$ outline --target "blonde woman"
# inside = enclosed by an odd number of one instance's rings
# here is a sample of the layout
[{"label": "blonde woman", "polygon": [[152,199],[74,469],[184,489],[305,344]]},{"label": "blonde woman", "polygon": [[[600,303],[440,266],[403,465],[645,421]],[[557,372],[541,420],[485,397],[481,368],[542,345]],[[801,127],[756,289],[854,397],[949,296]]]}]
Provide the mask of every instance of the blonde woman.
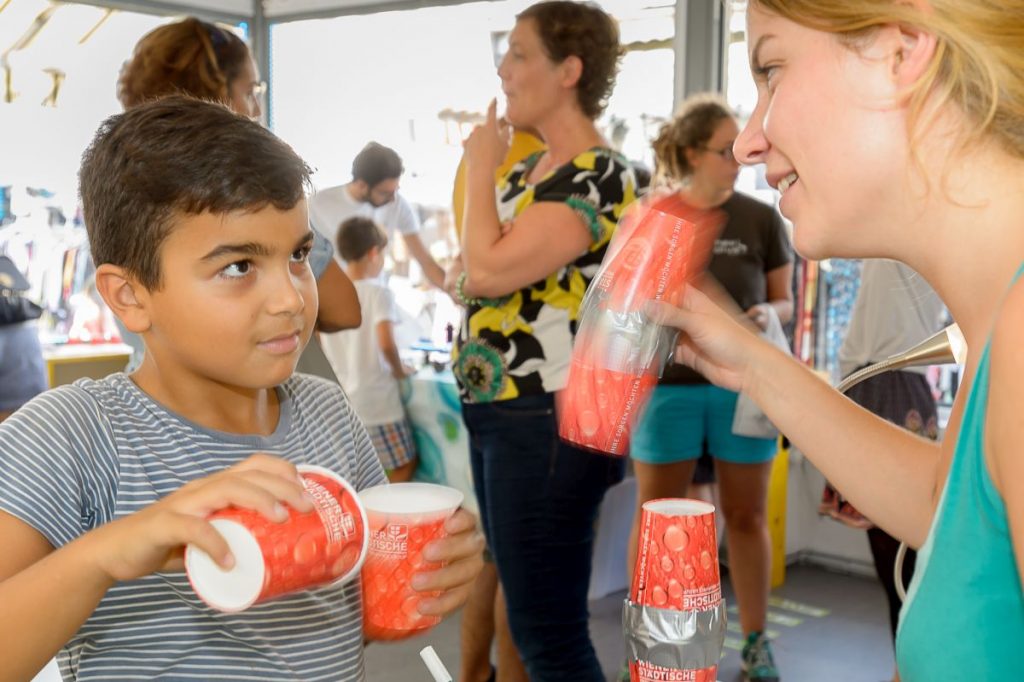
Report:
[{"label": "blonde woman", "polygon": [[719,385],[747,393],[865,516],[894,536],[922,549],[897,636],[897,664],[903,682],[925,682],[952,677],[976,680],[1024,680],[1024,593],[1021,588],[1024,554],[1024,422],[1020,417],[1024,398],[1024,174],[1024,1],[1009,0],[996,4],[978,0],[882,1],[754,0],[748,10],[750,60],[760,94],[757,107],[734,148],[743,163],[766,163],[768,180],[782,192],[781,211],[794,222],[795,248],[808,257],[887,257],[908,263],[934,287],[964,332],[970,349],[964,379],[942,444],[921,439],[861,409],[745,329],[698,292],[689,290],[680,308],[652,305],[653,316],[684,331],[677,357]]}]

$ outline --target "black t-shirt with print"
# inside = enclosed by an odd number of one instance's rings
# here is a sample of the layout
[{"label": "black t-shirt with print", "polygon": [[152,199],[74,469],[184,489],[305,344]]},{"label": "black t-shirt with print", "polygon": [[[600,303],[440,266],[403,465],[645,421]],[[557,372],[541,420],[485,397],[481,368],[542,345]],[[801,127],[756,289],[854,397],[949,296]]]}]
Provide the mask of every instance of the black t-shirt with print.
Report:
[{"label": "black t-shirt with print", "polygon": [[[734,193],[721,207],[729,217],[722,232],[716,240],[709,271],[734,299],[741,309],[746,310],[756,304],[767,301],[766,273],[791,262],[793,258],[791,245],[780,215],[774,208],[746,195]],[[663,384],[685,384],[708,383],[701,375],[685,366],[672,363],[666,367],[661,382]]]}]

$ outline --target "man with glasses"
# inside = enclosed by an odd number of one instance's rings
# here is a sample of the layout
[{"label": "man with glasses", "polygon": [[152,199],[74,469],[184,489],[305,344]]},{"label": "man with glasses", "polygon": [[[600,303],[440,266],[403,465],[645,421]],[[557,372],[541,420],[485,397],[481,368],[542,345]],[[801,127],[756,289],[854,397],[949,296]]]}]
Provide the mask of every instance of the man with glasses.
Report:
[{"label": "man with glasses", "polygon": [[409,253],[421,267],[427,280],[439,288],[443,287],[444,271],[433,259],[419,235],[421,228],[420,222],[410,203],[398,193],[400,176],[404,170],[401,159],[394,150],[372,141],[353,159],[352,180],[347,184],[323,189],[309,199],[309,216],[313,227],[334,243],[341,223],[352,216],[368,217],[384,229],[390,238],[396,230],[400,234]]}]

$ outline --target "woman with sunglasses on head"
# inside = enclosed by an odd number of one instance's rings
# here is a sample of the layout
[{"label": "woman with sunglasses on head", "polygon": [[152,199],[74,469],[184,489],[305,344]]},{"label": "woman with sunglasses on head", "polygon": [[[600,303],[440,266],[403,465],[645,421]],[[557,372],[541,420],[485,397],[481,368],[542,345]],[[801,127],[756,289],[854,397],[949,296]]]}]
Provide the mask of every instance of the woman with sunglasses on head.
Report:
[{"label": "woman with sunglasses on head", "polygon": [[[739,613],[744,635],[743,666],[752,682],[770,682],[778,679],[769,643],[763,635],[770,581],[770,541],[766,513],[768,483],[777,439],[733,435],[732,428],[738,393],[709,384],[708,380],[685,365],[669,364],[633,434],[630,447],[637,483],[637,509],[630,537],[628,564],[630,570],[636,561],[639,511],[647,500],[684,496],[703,455],[713,458],[721,495],[721,510],[726,526],[731,581],[739,604]],[[659,179],[676,187],[685,204],[696,209],[720,209],[728,218],[716,241],[708,272],[734,304],[762,331],[767,328],[771,314],[785,324],[793,315],[791,247],[781,219],[773,207],[734,191],[739,168],[731,149],[740,129],[734,115],[719,97],[700,94],[685,101],[675,118],[664,126],[654,144]]]},{"label": "woman with sunglasses on head", "polygon": [[[212,23],[190,17],[183,20],[163,25],[146,34],[137,44],[131,57],[124,65],[118,83],[118,98],[125,109],[171,94],[179,94],[224,104],[240,115],[255,119],[261,117],[261,99],[264,86],[249,48],[235,33]],[[314,246],[308,257],[310,266],[317,281],[319,298],[318,329],[324,333],[359,327],[362,318],[354,286],[333,257],[333,245],[314,230]]]},{"label": "woman with sunglasses on head", "polygon": [[807,257],[883,257],[906,262],[933,286],[964,333],[969,350],[963,379],[942,443],[922,439],[854,405],[801,366],[748,332],[698,291],[688,289],[680,308],[651,304],[652,316],[683,331],[677,356],[719,385],[747,393],[853,505],[876,525],[920,551],[897,634],[897,663],[902,682],[925,682],[952,677],[976,680],[1024,680],[1024,588],[1024,419],[1024,279],[1024,1],[993,3],[976,0],[848,0],[842,3],[811,0],[753,0],[747,14],[751,64],[758,90],[758,106],[734,146],[741,163],[766,163],[768,180],[782,191],[781,211],[794,222],[794,246]]}]

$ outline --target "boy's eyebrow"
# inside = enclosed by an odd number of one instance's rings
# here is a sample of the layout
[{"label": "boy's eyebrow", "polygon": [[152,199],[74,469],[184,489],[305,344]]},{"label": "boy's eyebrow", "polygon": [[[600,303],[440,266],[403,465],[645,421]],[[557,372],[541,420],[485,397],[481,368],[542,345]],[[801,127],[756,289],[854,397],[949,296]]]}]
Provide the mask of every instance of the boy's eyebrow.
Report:
[{"label": "boy's eyebrow", "polygon": [[264,245],[253,242],[245,242],[247,243],[229,244],[223,244],[216,247],[201,258],[204,262],[218,259],[226,255],[265,256],[269,255],[269,251]]},{"label": "boy's eyebrow", "polygon": [[[244,242],[246,243],[228,244],[223,244],[216,247],[206,254],[199,260],[206,261],[216,260],[224,256],[229,255],[235,256],[239,255],[246,256],[269,256],[270,252],[265,245],[255,242]],[[311,229],[297,241],[295,249],[298,249],[312,241],[314,236]]]}]

